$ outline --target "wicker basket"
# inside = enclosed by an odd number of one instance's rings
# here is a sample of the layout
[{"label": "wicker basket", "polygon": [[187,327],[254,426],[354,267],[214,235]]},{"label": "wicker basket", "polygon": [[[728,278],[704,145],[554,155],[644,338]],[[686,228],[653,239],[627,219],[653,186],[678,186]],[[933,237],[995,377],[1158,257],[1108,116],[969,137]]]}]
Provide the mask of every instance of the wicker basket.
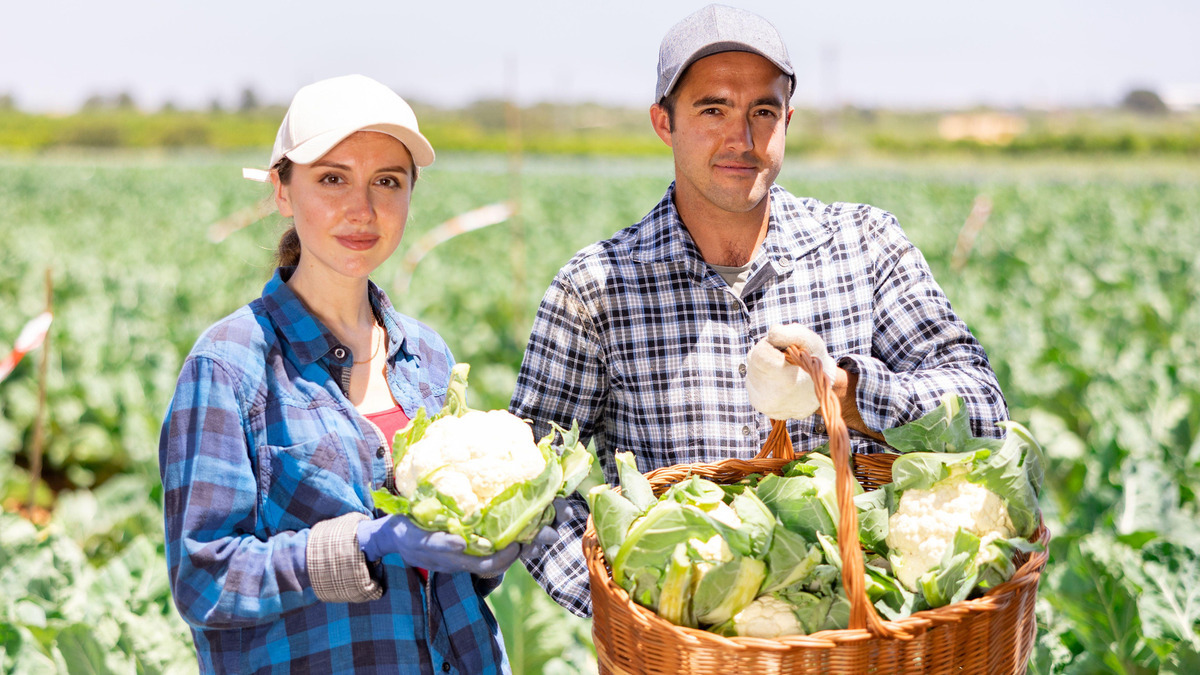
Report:
[{"label": "wicker basket", "polygon": [[[1034,609],[1039,579],[1049,553],[1017,554],[1015,576],[979,598],[916,613],[898,621],[881,620],[865,594],[863,560],[857,539],[857,512],[853,505],[849,438],[836,398],[818,360],[794,347],[788,350],[788,361],[807,370],[822,393],[821,411],[830,435],[830,451],[836,466],[839,509],[839,546],[844,564],[843,579],[851,605],[850,628],[774,639],[739,637],[727,638],[705,631],[677,626],[632,601],[627,592],[613,582],[590,518],[582,543],[589,572],[593,607],[593,636],[601,673],[627,674],[640,673],[668,674],[795,673],[1024,673],[1036,636]],[[721,484],[734,482],[751,473],[778,473],[794,456],[784,422],[774,421],[772,433],[759,456],[752,460],[735,460],[665,467],[646,474],[657,494],[694,474]],[[856,455],[852,472],[867,491],[889,482],[894,454]],[[1048,545],[1050,535],[1043,523],[1031,539]]]}]

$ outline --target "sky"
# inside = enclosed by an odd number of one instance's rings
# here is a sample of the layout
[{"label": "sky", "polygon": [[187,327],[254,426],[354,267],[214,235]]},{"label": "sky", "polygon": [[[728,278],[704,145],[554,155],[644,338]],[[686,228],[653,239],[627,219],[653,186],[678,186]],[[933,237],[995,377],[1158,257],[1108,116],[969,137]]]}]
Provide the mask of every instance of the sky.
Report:
[{"label": "sky", "polygon": [[[0,0],[0,95],[10,94],[22,110],[69,113],[90,96],[129,92],[140,107],[153,111],[168,102],[183,108],[205,108],[214,100],[233,106],[244,89],[251,88],[262,102],[286,104],[299,86],[326,77],[356,72],[377,78],[408,99],[451,108],[484,98],[510,98],[522,103],[588,101],[628,107],[648,106],[652,101],[659,41],[672,24],[703,5],[695,0],[611,0],[582,3],[559,0],[426,1],[278,0],[107,0]],[[948,0],[731,0],[727,3],[757,12],[775,23],[787,44],[799,78],[793,105],[918,108],[1113,105],[1130,89],[1200,85],[1200,3],[1196,0],[952,2]]]}]

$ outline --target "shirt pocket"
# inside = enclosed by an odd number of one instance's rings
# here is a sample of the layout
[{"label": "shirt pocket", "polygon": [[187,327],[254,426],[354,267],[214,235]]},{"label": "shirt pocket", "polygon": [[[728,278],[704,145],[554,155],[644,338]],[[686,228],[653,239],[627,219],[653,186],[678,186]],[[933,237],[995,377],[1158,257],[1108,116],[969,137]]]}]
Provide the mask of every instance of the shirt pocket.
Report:
[{"label": "shirt pocket", "polygon": [[269,533],[302,530],[322,521],[352,512],[367,512],[355,487],[351,465],[351,450],[357,455],[358,448],[346,448],[345,439],[335,433],[329,433],[311,440],[291,446],[264,445],[259,452],[260,520]]}]

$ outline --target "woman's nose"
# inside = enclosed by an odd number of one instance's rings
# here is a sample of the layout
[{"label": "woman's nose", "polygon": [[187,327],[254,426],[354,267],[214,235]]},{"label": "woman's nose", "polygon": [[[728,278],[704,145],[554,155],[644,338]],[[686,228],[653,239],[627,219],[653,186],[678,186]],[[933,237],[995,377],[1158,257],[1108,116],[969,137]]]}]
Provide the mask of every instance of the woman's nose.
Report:
[{"label": "woman's nose", "polygon": [[346,205],[346,215],[348,221],[355,222],[370,222],[375,217],[375,209],[369,187],[353,189],[347,197],[348,201]]}]

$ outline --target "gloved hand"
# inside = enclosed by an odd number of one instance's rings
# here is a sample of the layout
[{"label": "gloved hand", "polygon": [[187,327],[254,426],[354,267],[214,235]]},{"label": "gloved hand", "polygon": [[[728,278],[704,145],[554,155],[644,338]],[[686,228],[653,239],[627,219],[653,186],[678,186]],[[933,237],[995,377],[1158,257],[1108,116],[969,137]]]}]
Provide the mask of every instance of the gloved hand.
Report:
[{"label": "gloved hand", "polygon": [[369,561],[376,561],[388,554],[398,553],[408,565],[439,572],[467,572],[483,577],[494,577],[504,572],[521,554],[522,546],[514,543],[491,555],[479,556],[465,553],[466,541],[460,536],[448,533],[423,530],[401,514],[359,522],[357,532],[359,545]]},{"label": "gloved hand", "polygon": [[829,354],[822,337],[800,324],[778,324],[770,327],[768,334],[751,349],[747,361],[746,389],[751,405],[769,418],[779,420],[807,418],[820,408],[819,398],[812,379],[805,370],[786,362],[784,351],[789,345],[796,344],[821,361],[823,371],[832,384],[837,372],[836,362]]},{"label": "gloved hand", "polygon": [[566,522],[574,518],[577,514],[578,508],[573,501],[565,497],[556,497],[553,502],[555,510],[555,517],[552,526],[556,530]]},{"label": "gloved hand", "polygon": [[556,497],[553,502],[555,510],[555,516],[551,524],[544,526],[530,543],[521,545],[519,556],[523,561],[540,556],[546,548],[559,540],[560,536],[558,529],[563,523],[573,517],[574,508],[568,499],[561,497]]}]

